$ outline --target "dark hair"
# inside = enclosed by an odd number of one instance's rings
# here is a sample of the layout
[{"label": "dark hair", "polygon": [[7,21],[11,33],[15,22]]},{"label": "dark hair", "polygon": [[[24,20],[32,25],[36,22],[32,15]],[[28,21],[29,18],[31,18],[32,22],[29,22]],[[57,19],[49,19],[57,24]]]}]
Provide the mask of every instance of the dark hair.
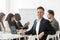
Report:
[{"label": "dark hair", "polygon": [[22,20],[21,19],[20,14],[18,13],[16,13],[15,16],[16,21]]},{"label": "dark hair", "polygon": [[9,13],[6,19],[7,22],[8,20],[9,25],[13,25],[13,21],[12,23],[11,19],[14,15],[11,13]]},{"label": "dark hair", "polygon": [[0,12],[0,22],[2,22],[2,20],[3,16],[4,16],[6,15],[2,12]]},{"label": "dark hair", "polygon": [[42,9],[44,12],[44,8],[41,6],[40,6],[36,9]]},{"label": "dark hair", "polygon": [[53,15],[54,17],[54,11],[52,10],[48,10],[48,13]]}]

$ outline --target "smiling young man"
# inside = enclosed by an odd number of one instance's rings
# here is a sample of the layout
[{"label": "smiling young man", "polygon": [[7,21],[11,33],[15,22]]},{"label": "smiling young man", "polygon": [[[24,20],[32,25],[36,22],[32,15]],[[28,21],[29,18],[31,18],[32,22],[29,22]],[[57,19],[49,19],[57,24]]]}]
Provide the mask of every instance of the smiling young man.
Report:
[{"label": "smiling young man", "polygon": [[[34,35],[38,35],[37,36],[36,40],[46,40],[46,39],[48,35],[48,34],[52,34],[52,35],[56,33],[56,32],[52,26],[51,26],[50,22],[43,17],[44,13],[44,8],[40,6],[40,7],[37,8],[37,20],[36,18],[32,27],[29,31],[25,32],[26,35],[30,35],[30,34]],[[22,34],[24,33],[23,31]]]},{"label": "smiling young man", "polygon": [[48,10],[48,18],[51,23],[51,24],[56,31],[60,30],[59,29],[59,24],[57,20],[56,20],[54,16],[55,16],[54,13],[54,11],[52,10]]}]

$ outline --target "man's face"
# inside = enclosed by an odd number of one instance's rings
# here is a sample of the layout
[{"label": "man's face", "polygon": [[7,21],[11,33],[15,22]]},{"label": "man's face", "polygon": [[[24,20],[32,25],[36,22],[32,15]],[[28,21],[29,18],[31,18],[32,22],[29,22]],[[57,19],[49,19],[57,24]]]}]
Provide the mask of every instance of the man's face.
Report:
[{"label": "man's face", "polygon": [[37,16],[39,19],[43,17],[44,13],[45,12],[41,9],[37,9]]},{"label": "man's face", "polygon": [[48,16],[48,20],[49,18],[50,20],[52,15],[48,13],[47,18]]},{"label": "man's face", "polygon": [[21,17],[20,16],[18,17],[15,16],[15,20],[17,21],[21,20]]}]

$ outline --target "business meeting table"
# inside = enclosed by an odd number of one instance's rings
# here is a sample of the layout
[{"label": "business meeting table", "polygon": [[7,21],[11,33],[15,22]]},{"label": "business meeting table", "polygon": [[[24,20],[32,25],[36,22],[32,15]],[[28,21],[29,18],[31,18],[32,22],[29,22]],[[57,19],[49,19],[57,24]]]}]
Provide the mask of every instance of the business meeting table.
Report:
[{"label": "business meeting table", "polygon": [[[29,38],[28,40],[30,39],[31,40],[31,36],[33,40],[34,39],[35,39],[36,35],[32,36],[33,35],[23,35],[17,34],[5,33],[1,33],[0,31],[0,40],[11,40],[15,39],[18,40],[19,39],[20,40],[21,37],[25,37],[23,38],[26,40],[26,37],[30,37]],[[33,37],[34,37],[35,38],[33,38]]]}]

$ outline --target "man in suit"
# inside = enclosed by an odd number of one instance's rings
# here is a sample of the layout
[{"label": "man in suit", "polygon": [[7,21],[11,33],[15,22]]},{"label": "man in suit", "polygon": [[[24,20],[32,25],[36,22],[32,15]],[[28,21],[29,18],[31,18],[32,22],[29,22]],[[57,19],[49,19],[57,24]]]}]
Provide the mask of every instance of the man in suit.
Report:
[{"label": "man in suit", "polygon": [[44,8],[40,6],[40,7],[37,8],[37,19],[35,19],[34,23],[31,29],[30,30],[25,32],[23,29],[21,33],[24,34],[24,31],[26,35],[31,35],[29,34],[36,35],[37,35],[37,39],[35,40],[46,40],[46,39],[48,35],[48,34],[52,34],[52,35],[56,33],[56,32],[52,26],[51,25],[49,21],[44,18],[43,19],[44,12]]},{"label": "man in suit", "polygon": [[48,18],[51,23],[51,24],[56,31],[60,30],[59,29],[59,25],[58,21],[54,18],[54,11],[52,10],[48,10]]}]

